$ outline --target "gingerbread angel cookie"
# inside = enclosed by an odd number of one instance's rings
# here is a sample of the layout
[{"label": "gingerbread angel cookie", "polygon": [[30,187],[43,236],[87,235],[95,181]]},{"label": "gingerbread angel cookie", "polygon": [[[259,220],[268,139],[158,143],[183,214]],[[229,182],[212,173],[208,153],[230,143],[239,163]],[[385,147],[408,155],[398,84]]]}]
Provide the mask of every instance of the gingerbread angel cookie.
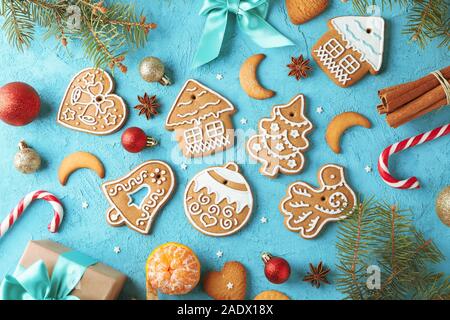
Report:
[{"label": "gingerbread angel cookie", "polygon": [[305,99],[303,95],[296,95],[288,104],[274,106],[271,114],[271,118],[264,118],[259,123],[259,133],[251,137],[247,144],[247,150],[251,157],[263,164],[259,171],[264,175],[273,178],[277,176],[280,172],[286,174],[295,174],[300,172],[304,166],[304,152],[309,148],[309,142],[306,136],[313,128],[312,123],[304,116]]},{"label": "gingerbread angel cookie", "polygon": [[239,172],[239,168],[236,163],[231,162],[222,167],[212,167],[202,171],[195,176],[188,185],[185,192],[184,203],[185,211],[186,215],[195,228],[206,235],[215,236],[228,236],[240,230],[248,221],[251,215],[253,206],[253,197],[250,187],[245,179]]},{"label": "gingerbread angel cookie", "polygon": [[127,115],[127,108],[122,98],[113,93],[114,89],[114,84],[113,80],[109,74],[101,69],[88,68],[83,70],[76,75],[69,85],[60,106],[57,117],[57,123],[74,130],[90,133],[96,135],[105,135],[113,133],[120,129],[125,122]]},{"label": "gingerbread angel cookie", "polygon": [[[154,160],[150,160],[142,164],[123,177],[113,181],[107,182],[102,185],[103,192],[111,206],[107,212],[107,222],[116,228],[125,224],[130,228],[143,234],[147,234],[151,227],[153,221],[163,206],[169,199],[174,191],[175,181],[175,177],[171,168],[164,162]],[[146,195],[140,203],[134,204],[132,196],[144,188],[146,189]]]},{"label": "gingerbread angel cookie", "polygon": [[312,56],[324,72],[338,85],[342,87],[348,87],[354,84],[367,74],[368,72],[374,75],[380,71],[382,65],[384,44],[384,34],[385,24],[383,18],[374,16],[344,16],[331,19],[328,24],[330,28],[314,46],[312,50]]},{"label": "gingerbread angel cookie", "polygon": [[234,145],[234,129],[231,120],[231,115],[235,113],[235,108],[227,99],[210,89],[196,81],[191,79],[186,82],[174,103],[166,121],[166,129],[175,131],[176,137],[183,154],[187,157],[202,157],[228,149]]},{"label": "gingerbread angel cookie", "polygon": [[352,211],[356,203],[356,196],[354,192],[347,183],[344,176],[344,168],[337,165],[329,164],[322,167],[319,172],[318,179],[320,184],[319,188],[315,188],[304,182],[296,182],[290,185],[287,192],[287,196],[281,201],[280,210],[284,217],[285,226],[291,231],[295,232],[299,232],[300,236],[306,239],[310,239],[317,236],[326,223],[343,219],[347,217]]}]

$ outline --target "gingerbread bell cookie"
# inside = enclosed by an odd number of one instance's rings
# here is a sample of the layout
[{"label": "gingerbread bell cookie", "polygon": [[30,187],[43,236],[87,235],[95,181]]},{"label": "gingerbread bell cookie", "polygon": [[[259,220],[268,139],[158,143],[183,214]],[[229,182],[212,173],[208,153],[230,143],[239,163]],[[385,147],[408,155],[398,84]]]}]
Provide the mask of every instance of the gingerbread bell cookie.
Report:
[{"label": "gingerbread bell cookie", "polygon": [[250,187],[245,179],[239,171],[237,164],[231,162],[222,167],[211,167],[198,173],[190,182],[186,189],[184,199],[184,204],[186,216],[195,228],[206,235],[215,236],[228,236],[238,231],[247,223],[251,215],[253,207],[253,196]]},{"label": "gingerbread bell cookie", "polygon": [[[107,212],[107,220],[109,224],[115,227],[126,225],[130,228],[143,234],[147,234],[151,227],[153,221],[163,206],[169,199],[174,191],[175,181],[175,177],[172,170],[166,163],[160,161],[152,160],[142,164],[123,177],[113,181],[107,182],[102,185],[103,192],[111,206]],[[142,199],[141,203],[133,203],[133,195],[146,188],[146,196]]]},{"label": "gingerbread bell cookie", "polygon": [[263,175],[274,178],[280,173],[289,174],[297,174],[303,169],[305,160],[303,153],[309,148],[309,142],[306,136],[313,128],[312,123],[304,116],[305,99],[303,95],[296,95],[287,105],[277,105],[272,109],[271,118],[264,118],[259,123],[258,134],[251,137],[247,144],[247,150],[251,157],[262,163],[260,171]]},{"label": "gingerbread bell cookie", "polygon": [[306,239],[310,239],[316,237],[327,222],[345,219],[350,214],[355,206],[357,200],[354,192],[345,180],[344,172],[344,168],[337,165],[329,164],[321,167],[318,176],[319,184],[319,188],[315,188],[304,182],[296,182],[290,185],[287,192],[287,196],[281,200],[280,209],[283,216],[285,225],[290,231],[299,232],[300,236]]},{"label": "gingerbread bell cookie", "polygon": [[113,133],[119,130],[124,124],[127,117],[127,109],[124,100],[114,93],[114,82],[110,75],[102,69],[89,68],[81,71],[73,78],[67,89],[59,109],[57,117],[57,123],[74,130],[90,133],[96,135],[105,135]]},{"label": "gingerbread bell cookie", "polygon": [[209,296],[216,300],[243,300],[245,299],[247,284],[247,276],[245,267],[240,262],[234,261],[230,261],[225,263],[221,271],[214,271],[207,273],[204,279],[204,290]]},{"label": "gingerbread bell cookie", "polygon": [[342,87],[347,87],[351,86],[357,82],[369,72],[374,75],[380,71],[383,59],[384,37],[385,22],[382,17],[370,16],[344,16],[331,19],[328,24],[330,28],[314,46],[312,50],[312,56],[325,73],[338,85]]},{"label": "gingerbread bell cookie", "polygon": [[176,137],[183,154],[187,157],[202,157],[228,149],[234,145],[234,130],[231,119],[231,115],[235,113],[235,108],[227,99],[210,89],[196,81],[191,79],[185,83],[174,103],[166,121],[166,130],[175,131]]}]

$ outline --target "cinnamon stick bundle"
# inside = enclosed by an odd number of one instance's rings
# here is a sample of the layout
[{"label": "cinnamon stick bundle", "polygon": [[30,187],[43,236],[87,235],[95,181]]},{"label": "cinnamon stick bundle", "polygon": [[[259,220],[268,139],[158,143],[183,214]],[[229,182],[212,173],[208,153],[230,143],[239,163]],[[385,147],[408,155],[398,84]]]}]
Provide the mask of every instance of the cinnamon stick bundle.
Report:
[{"label": "cinnamon stick bundle", "polygon": [[[377,107],[379,114],[387,114],[386,120],[390,126],[396,128],[410,121],[420,117],[432,111],[440,108],[448,104],[446,93],[444,88],[441,83],[434,74],[430,74],[418,80],[407,83],[394,86],[379,90],[378,94],[382,104]],[[444,78],[450,82],[450,65],[440,71]]]}]

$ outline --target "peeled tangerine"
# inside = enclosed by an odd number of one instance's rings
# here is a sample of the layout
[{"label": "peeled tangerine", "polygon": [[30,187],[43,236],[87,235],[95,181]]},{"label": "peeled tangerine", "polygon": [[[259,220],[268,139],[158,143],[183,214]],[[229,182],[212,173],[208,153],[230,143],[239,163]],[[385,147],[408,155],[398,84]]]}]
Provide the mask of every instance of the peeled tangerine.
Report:
[{"label": "peeled tangerine", "polygon": [[194,252],[186,246],[178,243],[170,242],[157,247],[150,255],[147,260],[146,267],[147,299],[152,300],[158,299],[157,294],[158,291],[164,294],[171,295],[178,295],[187,294],[195,288],[200,279],[200,263]]}]

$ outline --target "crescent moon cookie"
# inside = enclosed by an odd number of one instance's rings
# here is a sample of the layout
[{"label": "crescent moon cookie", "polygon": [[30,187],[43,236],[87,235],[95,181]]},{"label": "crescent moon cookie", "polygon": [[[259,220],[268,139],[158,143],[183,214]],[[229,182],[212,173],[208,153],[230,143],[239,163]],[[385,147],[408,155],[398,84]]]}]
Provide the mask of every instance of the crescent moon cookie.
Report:
[{"label": "crescent moon cookie", "polygon": [[58,177],[61,185],[66,185],[67,181],[72,173],[77,170],[83,168],[87,168],[95,171],[100,178],[104,178],[105,174],[104,167],[102,163],[97,157],[90,153],[86,152],[75,152],[64,159],[61,164],[58,171]]},{"label": "crescent moon cookie", "polygon": [[62,125],[71,129],[97,135],[105,135],[113,133],[119,130],[124,124],[127,117],[127,109],[124,100],[114,93],[114,82],[110,75],[102,69],[89,68],[81,71],[73,78],[67,89],[59,109],[57,117],[57,122]]},{"label": "crescent moon cookie", "polygon": [[318,176],[319,184],[319,188],[315,188],[308,184],[303,182],[295,182],[289,186],[286,197],[282,199],[280,206],[280,210],[284,218],[284,223],[288,230],[295,232],[299,232],[300,236],[306,239],[311,239],[317,236],[325,225],[331,221],[336,221],[344,219],[351,214],[357,202],[356,195],[345,180],[344,172],[344,168],[340,166],[332,164],[328,164],[320,168]]},{"label": "crescent moon cookie", "polygon": [[236,111],[234,107],[227,99],[195,80],[190,79],[184,85],[174,103],[166,121],[166,130],[175,131],[176,139],[183,154],[188,158],[195,157],[201,157],[226,150],[234,145],[234,128],[232,124],[231,117]]},{"label": "crescent moon cookie", "polygon": [[247,144],[247,151],[252,158],[262,163],[260,170],[261,174],[269,177],[274,178],[280,173],[292,175],[301,172],[304,166],[304,152],[309,148],[309,140],[305,137],[313,128],[312,124],[304,114],[305,103],[305,99],[303,95],[296,95],[288,104],[274,106],[271,114],[271,118],[264,118],[259,122],[258,133],[250,138]]},{"label": "crescent moon cookie", "polygon": [[239,77],[241,86],[246,93],[250,97],[258,100],[262,100],[270,98],[274,96],[275,92],[271,90],[264,88],[259,82],[257,78],[257,70],[260,63],[267,57],[263,54],[257,54],[248,58],[242,65],[240,71]]},{"label": "crescent moon cookie", "polygon": [[329,145],[333,152],[338,154],[341,152],[340,141],[341,137],[346,130],[354,126],[361,126],[367,128],[371,128],[371,123],[367,118],[360,114],[356,112],[345,112],[338,115],[332,119],[327,128],[325,137],[328,145]]},{"label": "crescent moon cookie", "polygon": [[237,232],[247,223],[251,215],[253,207],[253,196],[250,187],[245,179],[239,172],[239,168],[236,163],[231,162],[221,167],[211,167],[198,173],[190,182],[186,189],[184,199],[185,214],[191,223],[196,229],[205,234],[211,236],[228,236]]},{"label": "crescent moon cookie", "polygon": [[326,32],[318,42],[312,47],[312,56],[321,68],[338,86],[345,87],[351,86],[357,82],[368,73],[375,75],[380,71],[383,59],[385,22],[383,18],[374,16],[344,16],[331,19],[328,24],[330,30]]},{"label": "crescent moon cookie", "polygon": [[[102,189],[111,207],[107,210],[107,220],[110,225],[114,227],[119,227],[126,224],[128,227],[142,234],[148,234],[152,224],[156,216],[171,196],[174,190],[175,182],[175,177],[173,172],[169,165],[161,161],[151,160],[142,164],[123,177],[113,181],[107,182],[102,185]],[[140,203],[135,203],[132,196],[143,189],[145,188],[146,194]]]}]

